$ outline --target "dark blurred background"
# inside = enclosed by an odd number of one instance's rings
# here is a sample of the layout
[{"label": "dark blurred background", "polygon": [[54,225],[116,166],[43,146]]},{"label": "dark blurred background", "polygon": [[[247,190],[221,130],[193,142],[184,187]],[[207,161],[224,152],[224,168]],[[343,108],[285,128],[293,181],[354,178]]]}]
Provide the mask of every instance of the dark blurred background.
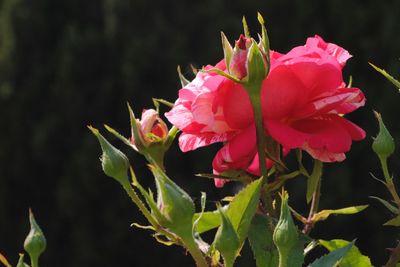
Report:
[{"label": "dark blurred background", "polygon": [[[317,225],[311,236],[327,239],[332,238],[354,239],[363,253],[371,256],[374,265],[379,266],[386,261],[388,254],[386,248],[393,246],[400,235],[396,228],[380,226],[392,216],[378,203],[367,197],[372,195],[389,198],[382,184],[372,179],[369,172],[381,176],[377,159],[370,150],[371,138],[378,131],[372,110],[381,112],[394,137],[400,140],[400,125],[398,119],[400,97],[394,87],[368,65],[369,61],[386,69],[396,77],[400,77],[400,0],[372,1],[343,0],[321,1],[317,0],[225,1],[206,0],[198,1],[175,0],[171,1],[119,0],[80,1],[74,0],[0,0],[0,251],[15,263],[28,230],[28,207],[32,208],[48,239],[48,248],[42,259],[42,266],[193,266],[192,259],[179,247],[166,247],[155,242],[149,232],[129,227],[132,222],[146,223],[117,183],[103,174],[99,161],[100,149],[96,140],[89,132],[85,125],[100,127],[106,122],[125,134],[129,134],[129,119],[126,107],[127,100],[132,104],[136,113],[140,114],[142,108],[152,106],[152,96],[174,101],[180,85],[176,72],[177,65],[181,65],[184,73],[190,76],[190,64],[199,67],[219,61],[223,55],[220,43],[221,29],[232,41],[242,32],[241,19],[244,14],[253,33],[260,31],[255,15],[258,10],[264,15],[269,31],[272,49],[286,53],[291,47],[304,44],[307,37],[316,34],[349,50],[354,56],[345,68],[345,81],[352,74],[355,87],[362,88],[368,99],[367,105],[349,116],[368,132],[364,142],[356,142],[345,163],[327,164],[323,181],[321,208],[338,208],[369,203],[370,207],[359,215],[334,217]],[[235,187],[232,183],[221,190],[214,188],[212,181],[195,177],[194,173],[211,172],[211,160],[219,145],[182,155],[175,146],[168,155],[167,167],[170,175],[198,201],[201,191],[207,191],[210,202],[231,194]],[[154,186],[142,158],[110,136],[105,135],[128,154],[144,186]],[[291,204],[302,213],[307,213],[304,199],[305,179],[299,178],[288,183],[292,193]],[[398,179],[400,173],[398,153],[391,160],[391,169]],[[253,262],[246,261],[249,252],[246,248],[237,266],[254,266]]]}]

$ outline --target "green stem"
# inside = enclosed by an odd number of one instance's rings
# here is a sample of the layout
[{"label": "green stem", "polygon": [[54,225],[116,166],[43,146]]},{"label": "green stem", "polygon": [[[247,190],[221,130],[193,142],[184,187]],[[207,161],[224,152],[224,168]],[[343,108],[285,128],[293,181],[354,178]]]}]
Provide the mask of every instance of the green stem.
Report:
[{"label": "green stem", "polygon": [[31,267],[38,267],[39,266],[38,263],[38,257],[31,257]]},{"label": "green stem", "polygon": [[184,240],[182,240],[184,244],[184,245],[189,252],[192,256],[196,263],[196,266],[199,267],[207,267],[209,266],[206,261],[203,255],[193,237],[191,236],[192,237]]},{"label": "green stem", "polygon": [[388,189],[388,190],[392,196],[398,207],[400,208],[400,198],[397,192],[392,178],[389,173],[387,162],[387,159],[385,158],[380,158],[380,160],[384,176],[384,177],[386,181],[386,186]]},{"label": "green stem", "polygon": [[287,258],[282,256],[279,252],[279,266],[277,267],[289,267],[287,264]]},{"label": "green stem", "polygon": [[[266,151],[266,144],[264,127],[263,125],[262,110],[260,94],[261,90],[261,83],[256,83],[254,84],[247,84],[246,89],[249,95],[250,99],[253,109],[254,118],[256,130],[256,139],[259,162],[260,173],[264,178],[265,183],[267,183],[267,175],[266,154],[265,149]],[[262,190],[261,195],[262,202],[264,203],[266,209],[270,216],[274,216],[274,212],[272,204],[272,199],[270,193],[265,190]]]},{"label": "green stem", "polygon": [[260,91],[261,85],[260,83],[258,90],[255,88],[251,88],[249,93],[251,102],[253,108],[254,120],[255,120],[256,132],[257,147],[259,159],[259,164],[261,175],[265,177],[267,176],[266,155],[265,151],[266,147],[266,144],[264,130],[262,114],[262,110],[260,98]]},{"label": "green stem", "polygon": [[304,226],[303,233],[305,234],[309,234],[312,229],[314,225],[314,223],[312,220],[314,214],[318,212],[320,198],[321,192],[321,179],[319,179],[316,190],[313,194],[309,213],[306,224]]}]

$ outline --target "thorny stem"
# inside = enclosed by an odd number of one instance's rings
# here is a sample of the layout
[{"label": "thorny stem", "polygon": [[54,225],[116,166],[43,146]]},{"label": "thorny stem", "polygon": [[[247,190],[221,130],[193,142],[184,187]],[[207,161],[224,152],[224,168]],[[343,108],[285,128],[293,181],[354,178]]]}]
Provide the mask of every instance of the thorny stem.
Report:
[{"label": "thorny stem", "polygon": [[321,192],[321,179],[319,179],[316,190],[313,194],[309,214],[306,222],[303,229],[303,233],[308,235],[314,226],[314,223],[312,219],[315,213],[317,213],[319,207],[319,203]]},{"label": "thorny stem", "polygon": [[385,265],[383,266],[386,267],[395,267],[396,265],[400,260],[400,242],[398,242],[397,246],[395,248],[391,249],[391,254],[389,259]]},{"label": "thorny stem", "polygon": [[207,267],[209,266],[206,261],[206,260],[203,255],[198,246],[193,238],[191,238],[187,240],[183,240],[184,245],[188,251],[192,256],[196,263],[196,266],[199,267]]},{"label": "thorny stem", "polygon": [[380,160],[384,176],[384,177],[386,181],[386,186],[388,189],[398,207],[400,208],[400,198],[397,192],[392,178],[389,173],[388,169],[387,160],[382,158],[380,158]]},{"label": "thorny stem", "polygon": [[[266,154],[265,149],[266,151],[266,144],[264,130],[262,114],[262,109],[260,97],[261,87],[261,83],[255,83],[257,84],[247,85],[247,89],[253,109],[254,118],[256,130],[256,138],[257,148],[259,160],[259,166],[261,174],[264,178],[264,181],[267,181],[267,177]],[[269,215],[273,217],[274,211],[272,205],[272,199],[270,193],[265,190],[261,190],[261,199]]]}]

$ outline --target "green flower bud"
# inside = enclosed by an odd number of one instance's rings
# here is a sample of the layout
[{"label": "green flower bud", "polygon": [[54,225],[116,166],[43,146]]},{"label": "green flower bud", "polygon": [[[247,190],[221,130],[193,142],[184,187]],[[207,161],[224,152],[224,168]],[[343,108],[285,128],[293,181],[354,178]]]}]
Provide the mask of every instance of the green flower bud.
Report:
[{"label": "green flower bud", "polygon": [[376,153],[381,160],[386,160],[389,156],[393,154],[395,149],[395,144],[393,138],[390,134],[385,125],[380,114],[378,112],[374,112],[375,115],[379,123],[379,131],[378,135],[374,139],[372,146],[373,151]]},{"label": "green flower bud", "polygon": [[221,218],[221,224],[215,236],[215,242],[214,240],[215,247],[222,255],[224,258],[224,262],[225,266],[233,266],[235,259],[238,254],[238,252],[240,245],[239,241],[238,236],[230,220],[222,210],[219,206],[218,208]]},{"label": "green flower bud", "polygon": [[33,213],[29,209],[30,231],[24,242],[24,248],[26,252],[30,255],[32,267],[36,267],[38,262],[39,256],[45,251],[47,243],[44,235],[42,231],[36,221],[35,221]]},{"label": "green flower bud", "polygon": [[288,194],[285,190],[281,195],[282,200],[280,217],[273,234],[273,240],[278,250],[279,254],[279,267],[287,267],[287,260],[290,256],[290,253],[293,247],[297,245],[299,238],[298,230],[294,223],[289,209],[288,202]]},{"label": "green flower bud", "polygon": [[129,168],[129,161],[127,157],[119,150],[112,145],[100,134],[98,130],[90,126],[87,126],[98,139],[102,149],[103,153],[101,157],[101,161],[103,170],[106,175],[111,177],[115,179],[121,183],[125,183],[129,180],[127,175]]},{"label": "green flower bud", "polygon": [[192,223],[195,212],[194,203],[188,194],[171,180],[167,176],[158,166],[150,165],[150,169],[155,177],[158,196],[157,205],[160,212],[156,212],[154,213],[161,225],[169,229],[177,235],[191,235]]}]

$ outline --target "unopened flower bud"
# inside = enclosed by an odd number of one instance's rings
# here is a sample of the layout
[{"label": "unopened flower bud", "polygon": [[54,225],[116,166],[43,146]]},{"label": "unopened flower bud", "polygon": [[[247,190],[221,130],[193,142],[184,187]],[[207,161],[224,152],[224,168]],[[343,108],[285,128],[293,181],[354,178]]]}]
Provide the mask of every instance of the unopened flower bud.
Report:
[{"label": "unopened flower bud", "polygon": [[375,139],[374,140],[372,146],[373,151],[376,153],[381,160],[386,160],[389,156],[393,154],[395,149],[395,144],[393,138],[390,134],[385,125],[380,114],[376,112],[374,112],[377,119],[379,123],[379,132]]},{"label": "unopened flower bud", "polygon": [[168,136],[168,130],[167,126],[164,121],[160,118],[158,113],[153,109],[149,109],[142,112],[141,120],[136,119],[136,126],[139,133],[138,137],[135,136],[135,133],[132,133],[131,141],[134,146],[141,145],[146,147],[151,144],[161,142],[165,140]]},{"label": "unopened flower bud", "polygon": [[246,37],[245,36],[241,34],[239,38],[235,43],[235,46],[232,53],[231,59],[229,63],[229,68],[230,74],[237,78],[237,79],[241,80],[247,76],[247,65],[248,49],[251,45],[251,39]]},{"label": "unopened flower bud", "polygon": [[288,257],[290,257],[290,253],[293,247],[297,245],[299,238],[298,230],[294,223],[289,209],[288,202],[288,194],[285,190],[282,194],[281,211],[279,220],[275,228],[273,235],[273,240],[278,250],[279,256],[279,267],[290,267],[286,265]]},{"label": "unopened flower bud", "polygon": [[37,263],[40,255],[45,251],[47,243],[44,235],[42,231],[36,221],[35,221],[33,213],[32,213],[30,209],[29,213],[30,227],[30,231],[24,242],[24,248],[26,252],[30,255],[32,266],[35,266]]},{"label": "unopened flower bud", "polygon": [[129,180],[127,175],[129,167],[129,161],[126,155],[112,145],[100,134],[98,130],[90,126],[88,128],[92,131],[92,132],[98,139],[102,149],[103,153],[101,157],[101,161],[103,170],[106,175],[111,177],[115,179],[120,183],[124,183]]},{"label": "unopened flower bud", "polygon": [[187,234],[189,230],[191,234],[191,227],[193,218],[195,211],[194,203],[188,194],[171,180],[167,176],[158,166],[150,166],[150,169],[155,177],[158,197],[157,204],[161,215],[157,219],[162,226],[167,228],[179,235],[183,233]]}]

